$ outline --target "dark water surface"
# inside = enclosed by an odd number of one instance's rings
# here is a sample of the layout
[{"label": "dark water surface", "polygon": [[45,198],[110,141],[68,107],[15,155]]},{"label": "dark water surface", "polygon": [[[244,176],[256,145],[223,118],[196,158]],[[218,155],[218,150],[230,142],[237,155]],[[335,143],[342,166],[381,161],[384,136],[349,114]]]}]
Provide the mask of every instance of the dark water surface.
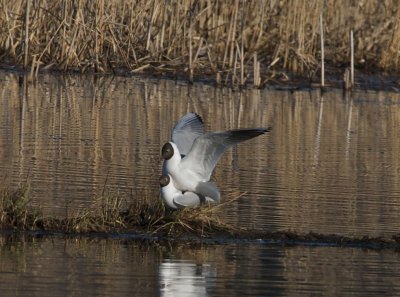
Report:
[{"label": "dark water surface", "polygon": [[[250,127],[274,126],[270,133],[239,145],[225,154],[215,170],[214,178],[221,191],[223,200],[243,195],[223,210],[221,216],[231,223],[261,230],[330,233],[352,236],[389,236],[400,233],[400,93],[357,90],[347,97],[339,90],[330,90],[321,97],[320,90],[281,91],[275,90],[249,90],[241,93],[200,84],[192,86],[169,80],[80,76],[61,76],[42,75],[36,83],[28,83],[16,74],[0,73],[0,183],[7,188],[29,183],[33,207],[39,207],[46,215],[64,216],[95,209],[103,192],[116,193],[127,200],[158,196],[158,180],[161,165],[159,161],[160,147],[170,138],[170,130],[176,121],[188,111],[195,111],[203,117],[208,131]],[[176,247],[101,239],[89,240],[52,238],[14,239],[4,238],[1,247],[1,291],[7,289],[10,294],[25,295],[30,290],[43,297],[46,287],[51,296],[79,295],[86,292],[90,295],[141,296],[156,296],[163,292],[168,296],[179,296],[176,292],[169,295],[167,289],[193,291],[193,296],[280,295],[308,295],[324,292],[334,295],[371,293],[399,292],[398,281],[399,255],[393,251],[368,251],[327,247],[271,247],[259,245],[183,246]]]},{"label": "dark water surface", "polygon": [[396,296],[400,294],[400,255],[392,250],[381,251],[331,247],[279,247],[253,244],[197,245],[164,244],[117,239],[81,238],[36,238],[22,237],[18,238],[2,236],[0,247],[0,289],[3,296],[197,296],[386,296]]}]

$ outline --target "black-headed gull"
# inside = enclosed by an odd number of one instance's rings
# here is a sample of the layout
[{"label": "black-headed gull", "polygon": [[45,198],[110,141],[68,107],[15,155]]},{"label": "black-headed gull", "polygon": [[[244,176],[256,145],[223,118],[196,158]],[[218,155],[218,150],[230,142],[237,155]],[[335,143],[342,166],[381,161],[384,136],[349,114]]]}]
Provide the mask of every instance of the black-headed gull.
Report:
[{"label": "black-headed gull", "polygon": [[[196,137],[192,137],[190,141],[192,144],[190,150],[181,155],[180,149],[174,141],[167,142],[162,148],[161,154],[163,159],[165,160],[163,168],[163,176],[169,175],[169,180],[167,185],[171,185],[171,179],[174,188],[183,195],[188,191],[200,197],[203,196],[216,202],[220,202],[220,194],[218,189],[214,183],[210,181],[211,175],[218,161],[224,152],[232,146],[241,142],[269,132],[272,128],[254,128],[250,129],[242,129],[223,131],[205,133],[205,134],[200,133]],[[200,117],[201,126],[203,124]],[[179,141],[184,141],[183,137]]]},{"label": "black-headed gull", "polygon": [[[171,140],[178,148],[180,154],[182,158],[187,154],[188,154],[196,138],[204,134],[204,124],[202,118],[198,114],[190,112],[183,116],[177,123],[172,130],[171,135]],[[164,158],[163,169],[163,175],[168,175],[168,172],[166,168],[168,165],[169,161]]]},{"label": "black-headed gull", "polygon": [[184,193],[176,188],[175,187],[169,175],[162,175],[159,180],[161,188],[160,192],[165,204],[170,208],[175,209],[190,207],[195,207],[206,202],[216,202],[209,197],[205,197],[199,194],[187,191]]},{"label": "black-headed gull", "polygon": [[[195,207],[207,201],[214,202],[211,198],[200,195],[189,191],[183,192],[175,188],[166,168],[169,161],[164,159],[163,170],[163,174],[160,178],[160,187],[161,185],[160,194],[164,202],[169,208],[176,209],[188,207]],[[189,151],[195,139],[204,134],[204,124],[200,116],[195,113],[188,113],[181,118],[172,130],[172,142],[177,146],[182,157],[184,157]]]}]

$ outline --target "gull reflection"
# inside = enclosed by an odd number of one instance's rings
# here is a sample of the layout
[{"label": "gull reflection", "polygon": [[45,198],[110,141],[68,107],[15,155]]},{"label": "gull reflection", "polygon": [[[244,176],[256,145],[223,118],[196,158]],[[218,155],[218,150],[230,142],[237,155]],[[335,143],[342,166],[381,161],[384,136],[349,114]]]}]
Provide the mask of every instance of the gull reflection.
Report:
[{"label": "gull reflection", "polygon": [[192,262],[179,260],[173,260],[169,259],[162,262],[159,269],[160,281],[160,286],[161,296],[208,296],[207,290],[214,281],[216,274],[216,269],[209,264],[197,264]]}]

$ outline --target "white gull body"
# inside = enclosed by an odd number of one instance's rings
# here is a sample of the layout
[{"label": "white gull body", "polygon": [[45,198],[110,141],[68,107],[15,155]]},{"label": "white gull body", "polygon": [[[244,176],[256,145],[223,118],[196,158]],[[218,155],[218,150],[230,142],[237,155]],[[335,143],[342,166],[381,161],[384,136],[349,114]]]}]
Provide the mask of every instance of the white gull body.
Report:
[{"label": "white gull body", "polygon": [[[203,123],[197,114],[189,113],[183,117],[173,129],[173,139],[165,144],[162,149],[162,156],[164,160],[163,175],[169,177],[168,185],[175,188],[175,193],[180,192],[187,195],[189,201],[189,196],[197,195],[201,201],[201,197],[207,197],[207,201],[220,202],[220,194],[218,189],[214,183],[210,181],[211,175],[219,159],[226,150],[236,144],[263,134],[271,130],[268,128],[257,128],[233,130],[203,133]],[[186,125],[179,125],[186,118],[192,121],[185,121],[192,123],[195,128],[201,128],[201,134],[199,129],[195,129],[191,128],[186,130]],[[177,133],[174,140],[174,131],[177,126],[184,127],[184,133]],[[187,131],[196,131],[196,133],[190,133]],[[172,195],[170,191],[168,189],[168,195]],[[180,147],[183,147],[183,154]],[[197,115],[198,120],[194,120]],[[185,134],[185,138],[180,136]]]},{"label": "white gull body", "polygon": [[[169,160],[164,160],[163,169],[163,174],[160,178],[160,187],[161,185],[160,194],[164,202],[169,208],[176,209],[188,207],[195,207],[206,202],[215,202],[210,197],[206,197],[193,192],[187,191],[183,192],[175,188],[174,184],[169,175],[167,169],[169,166]],[[179,153],[184,155],[188,153],[195,139],[203,134],[204,134],[204,124],[200,116],[194,113],[188,113],[179,120],[172,130],[172,141],[179,152]]]}]

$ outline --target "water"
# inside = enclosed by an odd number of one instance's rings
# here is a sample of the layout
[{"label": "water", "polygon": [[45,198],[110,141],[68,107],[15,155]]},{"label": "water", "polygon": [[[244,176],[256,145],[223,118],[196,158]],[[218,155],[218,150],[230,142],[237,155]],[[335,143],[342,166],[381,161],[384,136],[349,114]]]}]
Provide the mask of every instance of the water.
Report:
[{"label": "water", "polygon": [[12,238],[2,237],[0,249],[1,291],[3,296],[175,296],[324,296],[397,296],[400,292],[400,285],[398,281],[400,274],[399,253],[392,251],[365,251],[361,249],[326,247],[278,247],[253,244],[199,245],[162,244],[151,242],[142,243],[126,239],[72,238],[26,237]]},{"label": "water", "polygon": [[[161,165],[159,161],[160,147],[170,138],[170,130],[176,121],[188,111],[195,111],[203,117],[207,130],[273,126],[271,133],[241,144],[226,153],[215,170],[214,179],[220,188],[223,200],[242,196],[220,214],[229,223],[261,230],[330,233],[352,236],[389,236],[400,233],[399,211],[400,207],[400,94],[386,91],[356,91],[346,96],[339,90],[330,90],[321,96],[320,90],[250,90],[240,93],[201,84],[190,86],[182,82],[153,79],[42,75],[36,83],[30,83],[13,73],[0,73],[0,179],[3,186],[14,187],[27,183],[31,186],[32,205],[41,209],[46,215],[65,216],[95,208],[103,191],[114,192],[129,201],[147,196],[156,198]],[[394,251],[369,251],[328,247],[281,247],[238,244],[194,246],[141,243],[131,240],[114,239],[16,238],[3,237],[1,248],[1,287],[11,295],[25,295],[29,292],[36,292],[38,296],[59,296],[84,294],[155,296],[174,291],[171,296],[178,296],[181,289],[198,296],[275,295],[338,295],[351,294],[363,296],[397,292],[398,254]]]}]

